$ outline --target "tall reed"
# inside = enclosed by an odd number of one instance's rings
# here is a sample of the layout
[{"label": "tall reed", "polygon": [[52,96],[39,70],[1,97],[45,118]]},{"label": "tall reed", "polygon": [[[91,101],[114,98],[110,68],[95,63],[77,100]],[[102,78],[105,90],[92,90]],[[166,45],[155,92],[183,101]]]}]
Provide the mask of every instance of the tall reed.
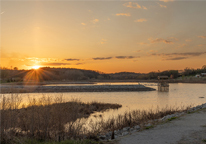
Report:
[{"label": "tall reed", "polygon": [[28,103],[22,103],[21,97],[17,94],[12,94],[8,96],[1,95],[1,111],[0,109],[1,117],[1,143],[13,143],[14,138],[19,137],[25,137],[34,138],[38,140],[48,140],[61,141],[66,139],[75,138],[83,138],[85,135],[87,130],[84,127],[86,120],[81,118],[87,117],[95,111],[99,111],[104,110],[111,108],[118,108],[122,105],[102,104],[97,102],[85,103],[82,102],[78,99],[72,99],[71,101],[67,102],[64,100],[62,95],[59,95],[53,98],[49,96],[41,95],[43,96],[37,99],[33,97],[28,97]]},{"label": "tall reed", "polygon": [[162,109],[158,108],[154,109],[151,109],[147,111],[143,110],[138,110],[128,111],[115,117],[107,119],[100,117],[93,119],[86,125],[87,119],[83,118],[88,116],[95,111],[103,111],[110,108],[118,108],[122,105],[114,104],[105,104],[96,102],[86,103],[81,102],[79,99],[72,99],[71,101],[67,102],[64,100],[62,95],[53,98],[49,96],[41,95],[43,96],[37,99],[33,97],[28,97],[28,104],[22,103],[22,98],[17,94],[12,94],[8,96],[1,95],[1,108],[0,112],[1,114],[0,133],[1,139],[1,143],[5,143],[12,144],[24,137],[44,141],[51,140],[56,141],[60,141],[68,139],[80,139],[87,138],[98,139],[97,137],[99,134],[124,128],[125,127],[132,127],[136,125],[143,125],[148,122],[152,120],[160,119],[166,115],[171,114],[182,111],[186,110],[190,107],[166,107]]}]

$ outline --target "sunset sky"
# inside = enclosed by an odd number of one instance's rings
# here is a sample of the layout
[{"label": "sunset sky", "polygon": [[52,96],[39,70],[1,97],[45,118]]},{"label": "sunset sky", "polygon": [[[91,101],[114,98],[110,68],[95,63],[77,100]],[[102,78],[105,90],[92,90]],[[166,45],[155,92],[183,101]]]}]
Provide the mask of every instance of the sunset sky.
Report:
[{"label": "sunset sky", "polygon": [[162,0],[158,1],[64,1],[1,1],[1,67],[17,67],[20,69],[30,69],[34,66],[65,67],[95,70],[107,73],[124,71],[133,72],[139,72],[143,73],[153,71],[174,69],[181,70],[187,67],[196,68],[200,68],[206,64],[206,1],[185,1]]}]

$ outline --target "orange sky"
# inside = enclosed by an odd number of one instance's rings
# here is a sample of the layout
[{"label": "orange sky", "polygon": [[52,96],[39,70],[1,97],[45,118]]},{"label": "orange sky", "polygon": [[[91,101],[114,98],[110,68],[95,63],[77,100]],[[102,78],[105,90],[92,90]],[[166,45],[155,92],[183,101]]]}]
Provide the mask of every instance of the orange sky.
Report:
[{"label": "orange sky", "polygon": [[206,31],[205,27],[206,23],[205,15],[206,11],[206,1],[195,1],[197,2],[185,1],[162,0],[160,1],[135,1],[131,2],[125,1],[35,1],[1,1],[1,67],[17,67],[20,69],[29,69],[36,65],[41,66],[78,68],[96,70],[108,73],[113,72],[127,71],[132,72],[146,72],[173,69],[181,70],[187,67],[200,68],[206,64]]}]

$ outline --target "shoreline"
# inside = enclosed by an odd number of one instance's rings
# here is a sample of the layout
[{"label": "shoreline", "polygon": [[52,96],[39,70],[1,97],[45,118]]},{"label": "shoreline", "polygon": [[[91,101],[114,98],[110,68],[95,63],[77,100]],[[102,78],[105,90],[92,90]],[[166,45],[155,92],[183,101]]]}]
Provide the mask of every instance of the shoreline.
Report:
[{"label": "shoreline", "polygon": [[40,85],[32,86],[14,85],[5,85],[1,86],[1,94],[8,93],[36,93],[55,92],[114,92],[133,91],[155,91],[156,89],[144,86],[145,85],[100,85],[82,86],[46,86]]},{"label": "shoreline", "polygon": [[[0,83],[0,85],[38,85],[42,86],[40,85],[57,84],[83,84],[81,85],[87,84],[104,83],[132,83],[130,82],[137,83],[142,83],[140,82],[147,83],[158,83],[158,80],[136,80],[133,79],[129,80],[98,80],[76,81],[49,81],[37,82],[33,81],[29,82],[16,82],[4,83]],[[206,84],[206,81],[204,80],[196,79],[198,80],[191,80],[187,79],[183,80],[172,79],[168,80],[168,83],[195,83]]]},{"label": "shoreline", "polygon": [[206,109],[206,102],[201,105],[195,106],[184,112],[177,113],[170,115],[165,116],[162,118],[155,124],[150,123],[146,125],[145,126],[142,130],[139,129],[135,131],[128,130],[127,131],[127,135],[124,135],[116,138],[116,142],[119,144],[125,144],[129,143],[133,144],[140,143],[152,143],[156,144],[163,143],[179,143],[183,144],[188,143],[201,143],[201,141],[206,140],[205,134],[206,130],[205,127]]}]

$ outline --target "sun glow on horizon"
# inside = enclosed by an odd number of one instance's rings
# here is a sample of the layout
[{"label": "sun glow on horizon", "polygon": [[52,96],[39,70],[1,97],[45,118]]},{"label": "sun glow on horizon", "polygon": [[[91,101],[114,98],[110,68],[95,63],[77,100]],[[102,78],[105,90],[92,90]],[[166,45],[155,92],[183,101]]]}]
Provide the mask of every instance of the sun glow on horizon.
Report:
[{"label": "sun glow on horizon", "polygon": [[36,65],[31,68],[36,70],[40,68],[40,66]]}]

